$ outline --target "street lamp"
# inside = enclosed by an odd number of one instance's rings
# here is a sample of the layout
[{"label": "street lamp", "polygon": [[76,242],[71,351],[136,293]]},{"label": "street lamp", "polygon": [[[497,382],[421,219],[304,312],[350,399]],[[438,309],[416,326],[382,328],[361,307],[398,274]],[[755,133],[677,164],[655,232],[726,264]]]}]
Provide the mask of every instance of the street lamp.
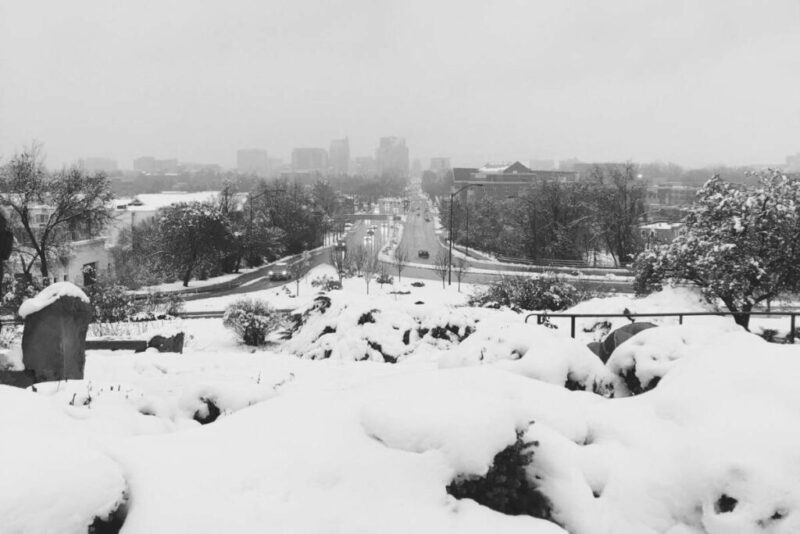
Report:
[{"label": "street lamp", "polygon": [[[450,194],[450,203],[449,226],[449,246],[448,269],[448,285],[452,285],[452,260],[453,238],[453,205],[454,197],[463,191],[471,187],[483,187],[483,184],[467,184],[456,191]],[[468,238],[468,228],[467,230],[467,240]]]}]

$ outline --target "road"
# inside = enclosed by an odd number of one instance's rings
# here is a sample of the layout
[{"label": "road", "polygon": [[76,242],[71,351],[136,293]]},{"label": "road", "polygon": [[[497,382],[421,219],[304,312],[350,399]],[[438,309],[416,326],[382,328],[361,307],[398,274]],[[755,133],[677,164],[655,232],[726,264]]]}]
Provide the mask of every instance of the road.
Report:
[{"label": "road", "polygon": [[[438,253],[447,254],[447,249],[436,234],[434,216],[426,199],[418,197],[410,201],[402,237],[399,246],[406,251],[408,263],[429,265],[425,268],[408,265],[402,271],[402,277],[426,279],[441,283],[441,277],[433,268]],[[396,222],[379,218],[356,221],[345,237],[348,251],[362,245],[377,252],[390,241]],[[283,281],[270,281],[268,277],[270,266],[266,266],[256,271],[243,275],[235,280],[235,287],[207,287],[200,293],[183,295],[186,300],[191,300],[252,292],[271,288],[287,283]],[[486,284],[499,280],[504,274],[477,271],[509,271],[529,272],[530,268],[523,265],[499,264],[470,258],[467,263],[472,271],[464,274],[461,281],[472,284]],[[577,286],[592,291],[630,293],[632,289],[630,281],[606,280],[587,280],[572,282]],[[310,268],[330,262],[330,247],[311,253],[309,257]],[[397,215],[397,207],[381,203],[379,215]],[[387,264],[387,272],[397,275],[396,266]],[[421,250],[428,250],[429,258],[420,258],[417,253]],[[457,284],[457,275],[455,270],[452,274],[452,283]],[[367,235],[372,228],[373,236]]]}]

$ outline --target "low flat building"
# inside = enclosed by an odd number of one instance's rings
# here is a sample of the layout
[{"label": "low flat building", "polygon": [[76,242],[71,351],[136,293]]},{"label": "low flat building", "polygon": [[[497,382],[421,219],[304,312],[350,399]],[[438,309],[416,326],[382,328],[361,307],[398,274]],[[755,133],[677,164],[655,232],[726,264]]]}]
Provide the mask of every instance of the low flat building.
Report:
[{"label": "low flat building", "polygon": [[475,188],[476,194],[484,194],[500,198],[518,196],[526,189],[535,184],[551,181],[562,183],[577,182],[579,173],[570,171],[534,171],[517,161],[512,163],[489,163],[480,168],[454,168],[454,191],[467,185],[480,184],[482,188]]}]

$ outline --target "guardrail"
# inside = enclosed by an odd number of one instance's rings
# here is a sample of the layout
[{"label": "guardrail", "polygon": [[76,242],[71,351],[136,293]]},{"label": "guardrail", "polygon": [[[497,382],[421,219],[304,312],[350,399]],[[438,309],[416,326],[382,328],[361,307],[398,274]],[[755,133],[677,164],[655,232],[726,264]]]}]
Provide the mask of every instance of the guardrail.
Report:
[{"label": "guardrail", "polygon": [[613,314],[594,314],[532,313],[525,316],[525,324],[533,316],[537,316],[537,324],[543,324],[551,318],[570,318],[570,325],[571,337],[575,339],[576,329],[576,318],[627,318],[633,321],[635,318],[642,317],[650,318],[657,317],[677,317],[679,324],[683,324],[684,317],[701,316],[738,316],[742,315],[755,316],[772,316],[789,317],[790,321],[790,325],[789,334],[787,338],[792,345],[795,341],[796,319],[800,312],[792,311],[770,311],[730,312],[721,311],[719,312],[672,312]]}]

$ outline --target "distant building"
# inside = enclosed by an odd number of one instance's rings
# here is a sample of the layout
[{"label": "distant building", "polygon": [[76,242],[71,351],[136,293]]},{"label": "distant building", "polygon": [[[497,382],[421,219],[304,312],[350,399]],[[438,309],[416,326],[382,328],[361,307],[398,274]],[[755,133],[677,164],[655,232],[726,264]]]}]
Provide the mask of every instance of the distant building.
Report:
[{"label": "distant building", "polygon": [[466,185],[479,184],[483,187],[471,189],[474,195],[487,195],[500,198],[505,197],[517,196],[531,185],[548,181],[567,182],[574,182],[578,180],[578,173],[569,171],[534,171],[519,162],[512,163],[489,163],[478,169],[472,168],[454,168],[454,188],[458,189]]},{"label": "distant building", "polygon": [[422,175],[422,162],[418,159],[414,159],[412,163],[411,169],[411,173],[413,177],[418,177]]},{"label": "distant building", "polygon": [[107,173],[116,172],[118,169],[117,161],[112,159],[106,158],[90,157],[79,161],[79,165],[87,172],[92,173],[102,172]]},{"label": "distant building", "polygon": [[292,171],[318,171],[323,172],[327,170],[328,164],[328,154],[323,148],[295,148],[292,152]]},{"label": "distant building", "polygon": [[451,169],[451,165],[450,158],[444,157],[436,157],[430,159],[430,170],[438,174],[441,174]]},{"label": "distant building", "polygon": [[786,156],[786,170],[791,172],[796,171],[800,171],[800,153],[790,156]]},{"label": "distant building", "polygon": [[241,149],[237,151],[237,171],[244,174],[253,174],[260,177],[267,177],[269,170],[269,160],[267,151],[262,149]]},{"label": "distant building", "polygon": [[533,159],[529,161],[529,168],[532,170],[536,170],[547,171],[556,170],[556,164],[555,160],[549,159]]},{"label": "distant building", "polygon": [[375,159],[371,157],[356,157],[354,163],[354,170],[355,174],[362,176],[374,176],[377,172],[377,165]]},{"label": "distant building", "polygon": [[158,173],[162,174],[171,173],[177,173],[179,165],[178,160],[174,158],[170,159],[157,159],[153,157],[146,156],[138,158],[133,161],[134,170],[148,174],[154,174]]},{"label": "distant building", "polygon": [[688,206],[694,203],[699,186],[690,185],[675,183],[665,183],[648,186],[646,193],[646,204],[650,207],[683,207]]},{"label": "distant building", "polygon": [[349,173],[349,164],[350,158],[349,141],[347,137],[343,139],[335,139],[331,141],[329,153],[329,164],[333,173],[341,175]]},{"label": "distant building", "polygon": [[395,174],[401,176],[409,176],[409,152],[404,139],[396,137],[382,137],[376,153],[377,170],[378,174]]}]

